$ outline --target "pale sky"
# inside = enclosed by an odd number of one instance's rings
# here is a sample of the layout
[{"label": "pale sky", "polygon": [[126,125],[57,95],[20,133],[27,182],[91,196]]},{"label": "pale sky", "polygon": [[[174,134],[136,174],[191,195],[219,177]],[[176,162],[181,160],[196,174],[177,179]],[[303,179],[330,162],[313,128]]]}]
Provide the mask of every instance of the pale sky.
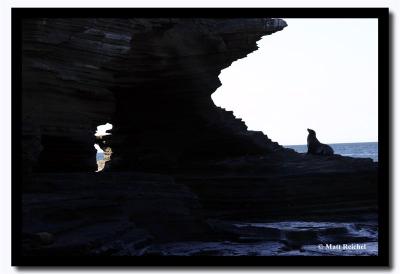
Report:
[{"label": "pale sky", "polygon": [[[111,130],[113,126],[109,123],[105,123],[107,124],[99,125],[97,128],[97,132],[96,130],[95,136],[99,136],[110,135],[110,133],[107,133],[107,130]],[[97,153],[101,153],[105,152],[98,146],[100,145],[95,144],[94,146],[97,151]]]},{"label": "pale sky", "polygon": [[229,67],[222,71],[219,77],[222,83],[221,87],[215,91],[212,97],[216,105],[234,111],[235,116],[243,119],[250,130],[263,131],[271,139],[285,145],[306,144],[307,128],[315,129],[319,140],[324,143],[340,143],[378,141],[378,19],[284,19],[289,24],[284,30],[262,38],[258,43],[259,49],[246,57],[235,62]]}]

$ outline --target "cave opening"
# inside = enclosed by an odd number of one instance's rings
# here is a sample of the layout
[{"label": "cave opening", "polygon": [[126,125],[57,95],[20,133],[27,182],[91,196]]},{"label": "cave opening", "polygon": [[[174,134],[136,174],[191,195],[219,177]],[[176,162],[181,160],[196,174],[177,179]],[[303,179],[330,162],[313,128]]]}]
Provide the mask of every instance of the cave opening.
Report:
[{"label": "cave opening", "polygon": [[106,166],[106,163],[110,161],[111,160],[112,150],[110,143],[112,134],[107,131],[112,130],[113,126],[112,124],[108,123],[97,126],[98,127],[95,134],[96,140],[94,146],[97,152],[96,155],[97,170],[95,171],[98,172],[103,171]]}]

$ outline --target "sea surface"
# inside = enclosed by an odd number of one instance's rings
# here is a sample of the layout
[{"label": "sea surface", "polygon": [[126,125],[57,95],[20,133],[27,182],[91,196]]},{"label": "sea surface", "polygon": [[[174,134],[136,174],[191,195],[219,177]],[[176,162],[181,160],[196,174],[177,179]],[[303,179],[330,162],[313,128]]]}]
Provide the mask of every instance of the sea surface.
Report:
[{"label": "sea surface", "polygon": [[372,221],[356,222],[321,222],[290,221],[286,222],[246,223],[234,223],[236,233],[243,234],[235,240],[200,242],[178,242],[155,245],[146,250],[143,255],[153,254],[171,256],[197,256],[201,255],[216,256],[378,256],[378,229],[377,222]]},{"label": "sea surface", "polygon": [[[340,221],[322,222],[298,220],[291,220],[279,222],[266,222],[252,223],[232,222],[231,226],[235,227],[236,238],[213,241],[200,241],[178,242],[153,245],[143,250],[140,255],[192,256],[274,256],[378,256],[378,223],[372,219],[367,221],[341,222]],[[371,158],[378,162],[378,142],[369,142],[367,143],[354,143],[328,144],[334,149],[335,153],[345,156],[360,158]],[[307,145],[284,146],[290,148],[300,153],[307,153]],[[97,153],[97,160],[103,159],[103,153]],[[270,233],[279,230],[278,236]]]},{"label": "sea surface", "polygon": [[[358,158],[370,158],[374,160],[372,161],[378,162],[378,142],[364,142],[362,143],[347,143],[333,144],[329,144],[334,150],[335,154],[339,154],[343,156],[346,156]],[[288,145],[287,148],[291,148],[300,153],[307,153],[307,145]],[[105,154],[102,153],[97,153],[97,160],[102,160]]]},{"label": "sea surface", "polygon": [[[362,143],[347,143],[333,144],[329,144],[333,149],[335,154],[339,154],[343,156],[347,156],[357,158],[370,158],[374,160],[372,161],[378,162],[378,142],[364,142]],[[307,145],[288,145],[287,148],[291,148],[300,153],[307,153]]]},{"label": "sea surface", "polygon": [[97,161],[105,159],[104,158],[104,153],[97,153],[96,155],[96,159]]}]

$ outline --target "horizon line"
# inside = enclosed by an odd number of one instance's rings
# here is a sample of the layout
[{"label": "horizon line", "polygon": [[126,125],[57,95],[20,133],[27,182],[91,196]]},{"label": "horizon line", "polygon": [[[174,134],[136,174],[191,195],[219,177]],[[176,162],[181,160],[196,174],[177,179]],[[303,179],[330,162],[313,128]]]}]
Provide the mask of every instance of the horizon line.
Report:
[{"label": "horizon line", "polygon": [[[332,143],[325,143],[328,144],[347,144],[362,143],[379,143],[379,141],[361,141],[359,142],[348,142]],[[303,144],[279,144],[282,146],[292,146],[303,145],[307,145],[307,143]]]}]

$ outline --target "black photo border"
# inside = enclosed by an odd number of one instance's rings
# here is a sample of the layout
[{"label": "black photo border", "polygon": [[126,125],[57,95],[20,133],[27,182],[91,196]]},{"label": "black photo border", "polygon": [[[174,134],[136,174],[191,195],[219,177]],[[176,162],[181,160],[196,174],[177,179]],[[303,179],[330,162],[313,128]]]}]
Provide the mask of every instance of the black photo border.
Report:
[{"label": "black photo border", "polygon": [[[12,8],[12,160],[12,258],[11,265],[16,266],[153,266],[243,266],[247,267],[258,266],[389,266],[389,211],[390,207],[389,198],[389,143],[390,109],[389,100],[390,96],[389,37],[389,8],[384,8]],[[188,257],[172,256],[152,256],[146,257],[128,256],[102,257],[56,256],[52,257],[28,256],[22,256],[21,249],[22,216],[21,165],[21,96],[22,92],[21,83],[22,77],[21,70],[22,36],[21,19],[34,17],[61,18],[103,17],[108,18],[139,17],[144,18],[148,17],[215,18],[260,18],[264,17],[281,18],[374,18],[378,19],[378,82],[379,89],[378,102],[378,139],[379,158],[378,169],[378,203],[379,217],[378,256],[352,256],[348,257],[340,256],[265,256],[259,257],[245,256],[241,257],[209,256]]]}]

